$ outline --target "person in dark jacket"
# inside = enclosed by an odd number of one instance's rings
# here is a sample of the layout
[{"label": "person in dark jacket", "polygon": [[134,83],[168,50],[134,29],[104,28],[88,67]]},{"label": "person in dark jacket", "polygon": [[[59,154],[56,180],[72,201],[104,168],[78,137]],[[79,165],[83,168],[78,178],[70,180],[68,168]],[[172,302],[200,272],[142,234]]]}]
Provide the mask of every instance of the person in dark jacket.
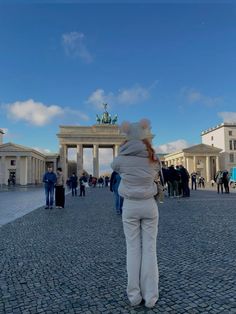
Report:
[{"label": "person in dark jacket", "polygon": [[178,188],[180,180],[180,176],[179,172],[175,169],[173,165],[172,164],[169,168],[168,177],[168,182],[170,185],[170,197],[179,196],[179,190]]},{"label": "person in dark jacket", "polygon": [[45,188],[46,201],[46,205],[45,209],[47,209],[50,207],[51,210],[53,208],[54,196],[54,186],[57,180],[56,174],[53,171],[53,170],[52,166],[48,166],[48,171],[44,174],[43,179],[44,184]]},{"label": "person in dark jacket", "polygon": [[188,172],[186,168],[182,165],[181,166],[180,164],[179,169],[181,175],[182,189],[182,196],[185,197],[189,197],[190,195],[189,183],[189,179],[190,177]]},{"label": "person in dark jacket", "polygon": [[225,192],[225,193],[229,193],[229,174],[227,170],[225,170],[224,172],[223,170],[222,178],[222,182],[224,186]]},{"label": "person in dark jacket", "polygon": [[70,180],[70,185],[72,192],[72,196],[77,196],[77,189],[78,183],[78,179],[74,171],[71,176],[69,182]]},{"label": "person in dark jacket", "polygon": [[124,198],[120,196],[118,190],[121,179],[120,175],[115,171],[113,171],[111,175],[110,184],[110,191],[114,193],[115,199],[115,207],[117,214],[122,214],[122,209]]},{"label": "person in dark jacket", "polygon": [[80,186],[80,195],[79,195],[80,197],[85,196],[85,183],[87,182],[87,178],[84,173],[83,173],[79,180]]},{"label": "person in dark jacket", "polygon": [[197,174],[198,173],[194,172],[192,173],[191,174],[191,187],[192,191],[194,188],[196,191],[197,187]]}]

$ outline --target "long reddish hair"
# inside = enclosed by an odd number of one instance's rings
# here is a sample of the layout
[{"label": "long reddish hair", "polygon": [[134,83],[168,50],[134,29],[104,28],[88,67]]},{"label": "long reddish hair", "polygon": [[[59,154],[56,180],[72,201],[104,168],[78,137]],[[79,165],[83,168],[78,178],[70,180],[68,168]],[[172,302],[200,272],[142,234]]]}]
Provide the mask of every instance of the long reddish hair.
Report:
[{"label": "long reddish hair", "polygon": [[154,163],[158,162],[157,157],[156,159],[155,151],[152,146],[149,140],[148,139],[144,139],[142,140],[143,142],[146,146],[148,153],[148,157],[150,162]]}]

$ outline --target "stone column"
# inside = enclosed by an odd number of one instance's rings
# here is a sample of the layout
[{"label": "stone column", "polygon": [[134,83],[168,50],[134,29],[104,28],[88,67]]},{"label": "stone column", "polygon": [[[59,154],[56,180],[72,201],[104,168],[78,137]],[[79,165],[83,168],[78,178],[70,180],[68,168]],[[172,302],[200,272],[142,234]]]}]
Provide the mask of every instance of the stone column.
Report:
[{"label": "stone column", "polygon": [[93,147],[93,176],[98,178],[99,174],[99,156],[98,154],[99,150],[99,146],[96,144],[94,144]]},{"label": "stone column", "polygon": [[209,182],[211,178],[210,177],[210,157],[208,156],[206,156],[206,181]]},{"label": "stone column", "polygon": [[196,156],[193,156],[193,172],[196,172]]},{"label": "stone column", "polygon": [[189,157],[186,157],[186,168],[188,171],[189,172],[190,171],[189,166]]},{"label": "stone column", "polygon": [[62,146],[61,144],[60,151],[60,165],[62,169],[64,176],[65,181],[67,180],[68,176],[68,168],[67,151],[67,145],[63,144]]},{"label": "stone column", "polygon": [[113,150],[113,158],[115,158],[118,154],[119,149],[119,145],[114,145]]},{"label": "stone column", "polygon": [[27,184],[32,184],[32,157],[27,157]]},{"label": "stone column", "polygon": [[5,156],[2,156],[0,160],[1,161],[0,170],[0,184],[7,184],[6,173],[6,169],[4,168],[6,168],[5,164],[6,166],[5,160]]},{"label": "stone column", "polygon": [[79,178],[82,174],[84,169],[83,166],[83,146],[82,144],[78,144],[77,147],[77,175]]},{"label": "stone column", "polygon": [[216,172],[220,170],[220,167],[219,156],[216,156]]},{"label": "stone column", "polygon": [[20,156],[17,156],[16,159],[16,184],[20,184]]}]

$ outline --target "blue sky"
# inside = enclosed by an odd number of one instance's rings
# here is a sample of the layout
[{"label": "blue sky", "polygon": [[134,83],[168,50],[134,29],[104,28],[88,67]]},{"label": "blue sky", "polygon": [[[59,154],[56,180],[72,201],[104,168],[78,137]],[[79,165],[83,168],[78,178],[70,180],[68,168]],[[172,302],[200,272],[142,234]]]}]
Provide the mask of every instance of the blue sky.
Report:
[{"label": "blue sky", "polygon": [[198,4],[187,1],[180,3],[174,1],[163,3],[143,3],[131,1],[120,3],[76,3],[64,4],[54,0],[50,3],[33,1],[23,4],[11,1],[0,1],[0,127],[7,131],[3,142],[12,142],[53,152],[58,152],[58,141],[56,135],[59,130],[59,125],[94,125],[96,114],[102,114],[102,102],[108,102],[108,112],[119,115],[119,122],[126,120],[136,121],[144,117],[151,120],[154,135],[154,146],[161,152],[172,151],[201,141],[200,135],[201,131],[224,121],[236,121],[236,79],[236,5],[219,1]]}]

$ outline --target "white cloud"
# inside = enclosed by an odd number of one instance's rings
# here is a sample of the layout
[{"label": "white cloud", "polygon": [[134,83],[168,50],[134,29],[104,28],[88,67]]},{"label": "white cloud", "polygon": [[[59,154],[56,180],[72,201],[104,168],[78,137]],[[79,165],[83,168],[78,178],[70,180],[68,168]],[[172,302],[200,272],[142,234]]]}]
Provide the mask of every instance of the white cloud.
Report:
[{"label": "white cloud", "polygon": [[220,112],[219,111],[218,116],[222,118],[224,122],[232,123],[236,123],[236,112]]},{"label": "white cloud", "polygon": [[17,101],[11,104],[4,105],[1,107],[7,110],[8,119],[12,119],[26,121],[33,125],[39,126],[43,126],[51,122],[54,118],[59,117],[65,119],[67,118],[71,120],[73,118],[78,117],[80,120],[87,121],[89,120],[88,116],[82,112],[78,110],[74,110],[69,107],[64,108],[56,105],[52,105],[48,106],[40,102],[36,102],[32,99],[25,101]]},{"label": "white cloud", "polygon": [[192,145],[187,142],[187,141],[183,139],[181,139],[161,145],[156,147],[155,150],[157,153],[161,153],[166,154],[176,152],[188,147]]},{"label": "white cloud", "polygon": [[41,126],[42,126],[48,123],[55,117],[64,113],[61,107],[55,105],[47,106],[42,103],[29,99],[29,100],[21,102],[22,101],[18,101],[11,104],[6,105],[6,106],[8,113],[8,117],[17,120],[23,120],[28,122],[34,125]]},{"label": "white cloud", "polygon": [[112,93],[105,94],[105,91],[102,89],[97,89],[90,95],[87,101],[87,103],[91,104],[95,106],[100,109],[102,108],[102,104],[105,103],[113,103],[115,98],[114,94]]},{"label": "white cloud", "polygon": [[186,87],[181,90],[181,94],[187,102],[187,103],[192,104],[196,104],[194,103],[201,104],[208,106],[214,106],[219,104],[222,100],[222,98],[220,97],[212,97],[205,95],[202,93],[192,88],[188,88]]},{"label": "white cloud", "polygon": [[154,88],[155,84],[157,83],[153,84],[149,87],[147,88],[137,85],[127,89],[122,89],[117,91],[119,92],[115,93],[111,92],[105,93],[106,92],[102,89],[96,89],[88,98],[87,102],[100,108],[102,103],[111,103],[121,105],[131,105],[143,102],[144,101],[150,97],[150,89]]},{"label": "white cloud", "polygon": [[62,35],[62,44],[67,55],[73,57],[78,57],[87,63],[91,63],[93,60],[93,58],[87,47],[85,43],[85,36],[83,33],[79,32],[69,32],[71,33],[66,33]]}]

